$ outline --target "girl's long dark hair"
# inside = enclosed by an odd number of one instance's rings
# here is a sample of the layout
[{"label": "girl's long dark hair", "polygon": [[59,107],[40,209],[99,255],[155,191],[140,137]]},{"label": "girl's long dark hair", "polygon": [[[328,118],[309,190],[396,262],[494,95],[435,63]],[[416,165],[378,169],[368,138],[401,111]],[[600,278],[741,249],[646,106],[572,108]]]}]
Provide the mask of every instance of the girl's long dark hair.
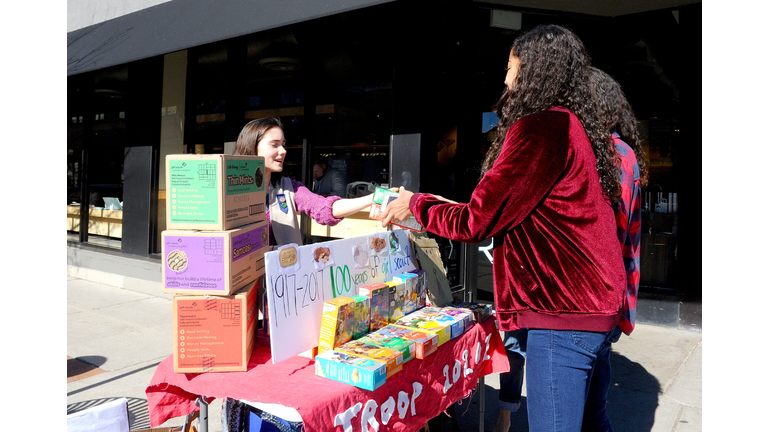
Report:
[{"label": "girl's long dark hair", "polygon": [[508,130],[516,121],[525,116],[557,106],[566,108],[576,115],[581,122],[590,141],[597,160],[596,165],[603,191],[612,202],[617,201],[621,193],[619,160],[613,149],[610,133],[601,127],[592,100],[587,79],[588,68],[591,62],[585,47],[578,37],[567,29],[553,25],[541,25],[518,37],[513,43],[512,53],[521,60],[515,83],[511,91],[507,89],[493,108],[499,118],[496,137],[487,154],[482,169],[483,174],[491,168],[500,153]]},{"label": "girl's long dark hair", "polygon": [[[233,155],[251,155],[258,156],[258,145],[265,133],[274,127],[278,127],[283,130],[283,125],[280,119],[276,117],[265,117],[257,119],[251,121],[245,125],[239,134]],[[282,177],[282,173],[274,172],[271,176],[270,183],[277,185]]]},{"label": "girl's long dark hair", "polygon": [[595,67],[590,67],[590,84],[594,98],[594,104],[603,127],[610,132],[616,132],[624,142],[628,144],[635,154],[640,172],[641,186],[646,186],[648,182],[648,171],[645,153],[642,148],[635,115],[619,84],[607,73]]}]

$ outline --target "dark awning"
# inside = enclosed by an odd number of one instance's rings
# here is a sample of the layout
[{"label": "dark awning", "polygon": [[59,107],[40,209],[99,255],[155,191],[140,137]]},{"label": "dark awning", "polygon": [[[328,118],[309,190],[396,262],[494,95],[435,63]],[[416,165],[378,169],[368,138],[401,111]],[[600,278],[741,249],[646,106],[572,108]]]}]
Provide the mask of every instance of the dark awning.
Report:
[{"label": "dark awning", "polygon": [[370,6],[389,2],[394,0],[174,0],[68,33],[67,38],[67,76],[177,51],[204,44]]}]

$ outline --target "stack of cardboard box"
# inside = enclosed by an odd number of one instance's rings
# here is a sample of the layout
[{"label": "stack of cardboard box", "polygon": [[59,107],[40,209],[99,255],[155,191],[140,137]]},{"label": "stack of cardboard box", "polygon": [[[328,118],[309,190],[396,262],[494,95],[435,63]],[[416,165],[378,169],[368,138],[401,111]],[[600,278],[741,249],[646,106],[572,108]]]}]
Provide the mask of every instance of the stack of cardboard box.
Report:
[{"label": "stack of cardboard box", "polygon": [[166,221],[168,229],[162,232],[163,292],[175,294],[172,301],[173,319],[174,371],[178,373],[245,371],[255,342],[257,327],[258,287],[264,274],[264,253],[268,251],[269,229],[266,219],[266,189],[263,157],[251,156],[179,154],[166,156]]}]

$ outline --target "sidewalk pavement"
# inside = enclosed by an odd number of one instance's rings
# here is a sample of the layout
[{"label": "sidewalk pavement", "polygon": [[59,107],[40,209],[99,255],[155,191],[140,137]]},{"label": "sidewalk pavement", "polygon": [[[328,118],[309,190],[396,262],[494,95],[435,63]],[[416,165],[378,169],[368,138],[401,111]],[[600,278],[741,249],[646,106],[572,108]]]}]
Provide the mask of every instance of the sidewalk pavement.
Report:
[{"label": "sidewalk pavement", "polygon": [[[67,284],[67,355],[68,359],[67,414],[73,413],[121,397],[127,398],[130,414],[130,429],[135,430],[150,428],[145,391],[158,364],[172,353],[171,295],[163,293],[159,282],[135,283],[112,277],[106,273],[69,266]],[[630,337],[624,336],[615,344],[612,358],[613,382],[609,394],[608,414],[614,430],[632,432],[702,431],[702,332],[639,324]],[[498,374],[485,377],[484,387],[485,411],[481,417],[478,411],[479,393],[454,405],[460,432],[478,431],[482,418],[484,430],[492,432],[498,413]],[[221,400],[214,400],[209,407],[209,432],[221,432]],[[528,431],[524,387],[522,408],[513,414],[511,432]],[[163,427],[183,425],[184,417],[167,420]],[[454,430],[450,420],[445,426],[446,432]]]}]

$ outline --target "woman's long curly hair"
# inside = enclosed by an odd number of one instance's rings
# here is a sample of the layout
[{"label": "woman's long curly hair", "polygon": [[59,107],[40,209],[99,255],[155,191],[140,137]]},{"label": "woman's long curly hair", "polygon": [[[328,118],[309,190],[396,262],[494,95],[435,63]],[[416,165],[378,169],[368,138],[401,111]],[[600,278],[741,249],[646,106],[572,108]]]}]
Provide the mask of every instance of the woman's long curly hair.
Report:
[{"label": "woman's long curly hair", "polygon": [[628,144],[635,154],[640,171],[641,186],[646,186],[648,182],[648,171],[645,153],[642,148],[637,126],[637,121],[633,110],[625,96],[619,84],[607,73],[595,67],[590,67],[589,77],[595,106],[603,127],[610,132],[615,132]]},{"label": "woman's long curly hair", "polygon": [[600,125],[591,97],[587,76],[591,61],[585,47],[578,37],[567,29],[553,25],[541,25],[515,39],[511,52],[521,61],[512,90],[506,90],[493,108],[499,118],[496,137],[487,154],[482,169],[483,175],[491,168],[500,153],[508,130],[517,121],[525,116],[557,106],[563,107],[574,113],[581,122],[591,143],[597,161],[596,166],[604,193],[614,203],[621,195],[619,160],[613,149],[611,134]]}]

